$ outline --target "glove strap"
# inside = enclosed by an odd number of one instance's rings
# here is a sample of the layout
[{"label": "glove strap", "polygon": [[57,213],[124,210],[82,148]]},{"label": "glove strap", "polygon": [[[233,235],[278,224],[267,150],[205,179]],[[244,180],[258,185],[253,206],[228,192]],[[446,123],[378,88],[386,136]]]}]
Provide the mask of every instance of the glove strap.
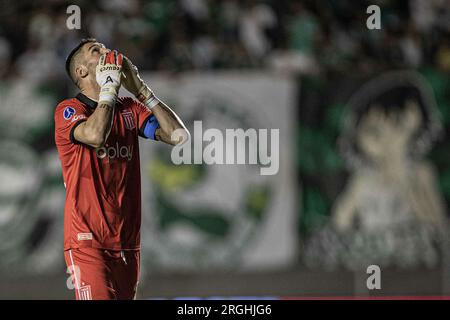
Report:
[{"label": "glove strap", "polygon": [[117,91],[116,87],[111,85],[107,85],[102,87],[101,88],[99,96],[99,104],[107,104],[111,106],[113,106],[117,98]]},{"label": "glove strap", "polygon": [[161,103],[161,102],[153,93],[144,103],[146,107],[150,109],[150,110],[154,108],[157,104]]},{"label": "glove strap", "polygon": [[137,97],[138,100],[146,106],[146,107],[151,110],[158,104],[162,102],[157,98],[153,92],[148,86],[144,84],[139,91]]}]

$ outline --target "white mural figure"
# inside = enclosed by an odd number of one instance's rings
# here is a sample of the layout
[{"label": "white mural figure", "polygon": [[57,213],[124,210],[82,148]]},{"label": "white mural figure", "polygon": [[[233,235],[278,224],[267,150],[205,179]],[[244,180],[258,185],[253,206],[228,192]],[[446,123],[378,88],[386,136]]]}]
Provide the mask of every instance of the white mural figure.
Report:
[{"label": "white mural figure", "polygon": [[439,262],[439,240],[447,225],[444,201],[438,189],[436,177],[432,163],[425,157],[440,132],[440,125],[437,119],[433,96],[420,76],[414,72],[390,72],[369,82],[349,100],[349,113],[339,139],[339,145],[349,172],[349,177],[344,188],[337,197],[332,206],[330,224],[317,233],[309,242],[304,256],[307,264],[329,268],[343,266],[352,269],[362,268],[368,264],[387,265],[396,265],[400,267],[412,267],[420,264],[431,267]]},{"label": "white mural figure", "polygon": [[355,169],[346,188],[336,201],[332,219],[337,229],[342,232],[348,230],[357,221],[360,229],[368,231],[375,231],[379,228],[388,228],[395,224],[399,224],[416,221],[437,226],[442,225],[444,214],[443,205],[437,189],[435,176],[430,162],[423,159],[415,159],[410,156],[410,143],[423,121],[417,101],[407,100],[403,109],[385,112],[382,107],[375,105],[369,106],[369,110],[362,118],[358,126],[356,134],[356,143],[361,152],[369,160],[367,164]]}]

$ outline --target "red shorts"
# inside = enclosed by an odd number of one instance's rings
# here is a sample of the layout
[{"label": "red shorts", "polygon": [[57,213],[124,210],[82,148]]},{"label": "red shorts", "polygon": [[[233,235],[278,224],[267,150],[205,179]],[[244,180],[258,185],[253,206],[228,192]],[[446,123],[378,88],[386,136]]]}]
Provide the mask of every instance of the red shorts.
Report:
[{"label": "red shorts", "polygon": [[132,299],[135,297],[139,276],[140,250],[125,250],[121,251],[90,248],[78,248],[64,251],[65,259],[68,271],[71,275],[71,284],[69,280],[67,285],[74,289],[77,300],[102,300],[125,299]]}]

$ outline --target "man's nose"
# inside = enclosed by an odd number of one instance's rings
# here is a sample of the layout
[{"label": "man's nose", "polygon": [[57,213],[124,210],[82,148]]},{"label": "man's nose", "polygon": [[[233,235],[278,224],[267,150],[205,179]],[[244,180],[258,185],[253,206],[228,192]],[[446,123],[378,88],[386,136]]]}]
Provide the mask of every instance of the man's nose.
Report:
[{"label": "man's nose", "polygon": [[103,54],[110,52],[111,50],[107,48],[102,47],[101,49],[100,47],[100,53]]}]

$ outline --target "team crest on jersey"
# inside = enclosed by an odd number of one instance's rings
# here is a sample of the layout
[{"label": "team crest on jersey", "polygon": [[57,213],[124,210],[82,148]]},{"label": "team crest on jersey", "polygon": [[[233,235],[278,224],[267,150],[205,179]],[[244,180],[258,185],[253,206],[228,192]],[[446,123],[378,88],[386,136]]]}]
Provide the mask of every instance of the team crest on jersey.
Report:
[{"label": "team crest on jersey", "polygon": [[69,120],[76,112],[74,108],[69,106],[70,107],[66,107],[63,112],[63,116],[65,120]]},{"label": "team crest on jersey", "polygon": [[86,285],[81,287],[80,286],[79,293],[79,300],[92,300],[91,287],[90,285]]},{"label": "team crest on jersey", "polygon": [[131,130],[135,128],[136,126],[134,120],[133,113],[129,111],[125,111],[121,113],[123,114],[122,115],[124,120],[125,126],[126,129]]}]

